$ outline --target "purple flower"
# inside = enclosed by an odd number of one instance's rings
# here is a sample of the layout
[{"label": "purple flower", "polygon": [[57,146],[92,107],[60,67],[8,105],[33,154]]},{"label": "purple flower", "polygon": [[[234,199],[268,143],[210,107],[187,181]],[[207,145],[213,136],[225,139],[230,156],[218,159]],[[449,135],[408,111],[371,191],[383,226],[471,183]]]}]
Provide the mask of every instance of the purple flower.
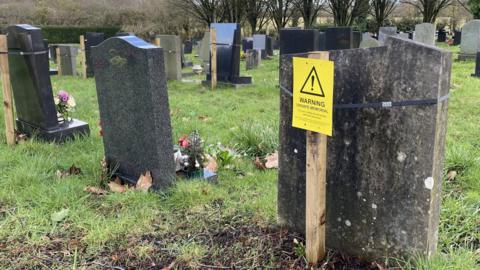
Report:
[{"label": "purple flower", "polygon": [[69,96],[68,92],[61,90],[60,90],[58,94],[58,96],[61,102],[67,102],[69,100]]}]

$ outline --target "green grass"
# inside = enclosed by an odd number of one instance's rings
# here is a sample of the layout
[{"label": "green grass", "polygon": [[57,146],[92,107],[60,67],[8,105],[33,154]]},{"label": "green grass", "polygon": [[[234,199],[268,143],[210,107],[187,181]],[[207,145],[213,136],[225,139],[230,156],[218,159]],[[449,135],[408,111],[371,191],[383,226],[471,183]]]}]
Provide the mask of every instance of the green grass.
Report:
[{"label": "green grass", "polygon": [[[236,164],[236,170],[219,170],[219,183],[215,185],[200,181],[179,181],[175,187],[163,194],[130,192],[103,196],[93,196],[82,191],[88,185],[99,185],[103,152],[102,138],[98,134],[98,109],[94,79],[52,76],[54,90],[66,89],[75,96],[78,106],[74,116],[89,123],[92,132],[89,138],[59,145],[30,140],[14,147],[7,146],[4,136],[0,136],[0,269],[87,269],[118,265],[135,265],[140,269],[152,266],[152,262],[168,265],[174,259],[179,267],[198,267],[209,258],[217,258],[244,261],[244,265],[253,266],[257,250],[266,251],[267,258],[263,265],[276,265],[274,253],[248,225],[263,228],[276,223],[277,171],[258,171],[251,163],[250,156],[263,155],[275,149],[278,144],[279,91],[278,86],[278,60],[264,61],[260,70],[246,72],[242,62],[242,73],[254,76],[254,85],[237,90],[229,89],[208,90],[193,82],[169,82],[168,87],[174,140],[197,129],[209,145],[220,143],[248,155]],[[445,171],[455,170],[459,173],[455,180],[444,182],[443,201],[439,240],[439,253],[428,261],[421,257],[415,257],[404,263],[406,269],[478,269],[480,261],[480,146],[479,136],[480,120],[480,79],[469,77],[475,68],[473,62],[454,62],[448,124]],[[68,168],[72,163],[83,170],[81,175],[58,179],[56,170]],[[229,241],[227,228],[241,228],[253,237],[246,239],[236,236],[237,241]],[[56,223],[51,220],[51,214],[68,208],[68,214],[63,221]],[[194,76],[186,80],[201,80],[204,76]],[[258,247],[245,249],[258,242]],[[222,243],[229,243],[227,251]],[[0,134],[5,134],[2,123]],[[5,122],[1,113],[0,123]]]}]

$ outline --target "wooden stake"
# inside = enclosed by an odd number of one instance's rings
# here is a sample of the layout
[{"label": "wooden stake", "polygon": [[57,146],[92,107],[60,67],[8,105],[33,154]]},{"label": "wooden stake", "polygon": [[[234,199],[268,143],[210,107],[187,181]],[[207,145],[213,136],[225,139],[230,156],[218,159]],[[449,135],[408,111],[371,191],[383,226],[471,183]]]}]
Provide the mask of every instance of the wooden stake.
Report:
[{"label": "wooden stake", "polygon": [[62,76],[61,58],[60,49],[60,48],[58,47],[56,48],[57,60],[57,66],[58,76]]},{"label": "wooden stake", "polygon": [[[326,180],[327,158],[327,136],[316,132],[308,131],[306,133],[306,223],[306,255],[308,263],[312,265],[316,264],[319,260],[323,260],[326,254],[325,239],[326,207]],[[329,52],[315,52],[309,54],[309,58],[329,60]]]},{"label": "wooden stake", "polygon": [[210,31],[211,43],[211,49],[210,47],[211,55],[210,71],[211,73],[211,86],[212,90],[215,90],[217,86],[217,46],[216,41],[217,43],[216,34],[216,29],[212,28]]},{"label": "wooden stake", "polygon": [[156,46],[161,47],[161,42],[160,38],[156,37],[154,43]]},{"label": "wooden stake", "polygon": [[81,35],[80,38],[80,47],[81,55],[80,53],[81,61],[81,69],[82,77],[83,79],[87,79],[87,65],[86,56],[85,43],[85,39],[84,35]]},{"label": "wooden stake", "polygon": [[0,69],[2,81],[3,91],[3,104],[5,120],[6,134],[7,145],[15,145],[15,127],[13,106],[13,102],[11,86],[9,70],[8,56],[7,51],[8,53],[7,39],[6,35],[0,35]]}]

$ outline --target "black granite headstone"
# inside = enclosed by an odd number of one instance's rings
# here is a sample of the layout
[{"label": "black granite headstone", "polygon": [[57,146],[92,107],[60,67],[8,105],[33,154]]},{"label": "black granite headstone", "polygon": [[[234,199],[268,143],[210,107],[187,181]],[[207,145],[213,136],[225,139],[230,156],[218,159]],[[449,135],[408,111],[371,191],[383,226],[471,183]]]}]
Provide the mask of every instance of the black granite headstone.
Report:
[{"label": "black granite headstone", "polygon": [[325,32],[326,34],[326,50],[336,50],[349,49],[354,48],[353,33],[353,29],[350,27],[330,27],[332,28],[327,28]]},{"label": "black granite headstone", "polygon": [[54,62],[58,61],[57,60],[57,54],[56,50],[58,47],[59,46],[55,44],[51,44],[48,46],[49,50],[50,59]]},{"label": "black granite headstone", "polygon": [[128,36],[135,36],[135,33],[131,32],[118,32],[114,35],[117,37]]},{"label": "black granite headstone", "polygon": [[437,42],[446,42],[447,36],[447,31],[446,33],[445,29],[440,29],[439,31],[438,29]]},{"label": "black granite headstone", "polygon": [[325,51],[326,49],[326,36],[325,32],[319,32],[319,50],[321,51]]},{"label": "black granite headstone", "polygon": [[461,36],[462,32],[457,30],[455,30],[454,35],[454,40],[453,45],[460,45],[461,43]]},{"label": "black granite headstone", "polygon": [[266,36],[266,39],[265,48],[267,56],[271,56],[270,57],[274,55],[274,53],[272,37],[268,36]]},{"label": "black granite headstone", "polygon": [[10,26],[6,29],[9,55],[9,59],[10,77],[16,110],[17,120],[17,129],[22,133],[29,135],[35,134],[41,139],[49,141],[62,142],[69,138],[73,139],[75,135],[89,135],[89,128],[88,124],[74,119],[63,121],[59,120],[54,100],[49,71],[48,53],[48,49],[45,45],[41,29],[24,24]]},{"label": "black granite headstone", "polygon": [[[249,77],[240,77],[240,65],[241,29],[240,24],[234,23],[211,23],[211,28],[216,29],[217,57],[217,81],[226,84],[238,86],[240,85],[251,84],[253,78]],[[207,74],[205,84],[211,80],[211,73]]]},{"label": "black granite headstone", "polygon": [[134,184],[141,174],[150,171],[153,178],[153,184],[155,188],[162,188],[171,184],[174,179],[175,172],[169,106],[163,49],[150,44],[135,36],[112,37],[92,49],[96,84],[106,159],[110,169],[123,180]]},{"label": "black granite headstone", "polygon": [[360,44],[362,40],[362,33],[358,31],[354,31],[353,34],[353,48],[359,48]]},{"label": "black granite headstone", "polygon": [[[388,107],[352,108],[338,108],[342,104],[367,104],[394,101],[398,102],[411,100],[436,99],[446,96],[449,90],[452,54],[447,51],[396,37],[387,37],[384,46],[362,49],[330,51],[330,60],[335,62],[334,103],[338,106],[333,112],[333,136],[328,138],[326,238],[327,247],[365,258],[399,257],[416,253],[432,254],[436,246],[438,234],[439,212],[448,101],[444,99],[437,104]],[[280,91],[280,137],[278,187],[278,214],[280,223],[302,233],[305,228],[305,211],[306,131],[292,127],[292,98],[290,93],[293,84],[292,57],[298,55],[282,55],[280,66],[280,84],[284,90]]]},{"label": "black granite headstone", "polygon": [[319,30],[303,30],[287,28],[280,30],[280,55],[286,54],[303,53],[303,52],[318,51],[319,49]]},{"label": "black granite headstone", "polygon": [[192,41],[191,40],[188,40],[184,41],[183,47],[184,51],[184,54],[190,54],[192,53],[193,45]]},{"label": "black granite headstone", "polygon": [[471,75],[475,77],[480,77],[480,50],[478,53],[477,51],[476,60],[476,64],[475,73]]},{"label": "black granite headstone", "polygon": [[104,33],[88,32],[85,35],[85,54],[87,67],[86,68],[87,73],[87,77],[94,77],[94,74],[92,66],[91,52],[91,48],[98,45],[104,41],[105,37]]}]

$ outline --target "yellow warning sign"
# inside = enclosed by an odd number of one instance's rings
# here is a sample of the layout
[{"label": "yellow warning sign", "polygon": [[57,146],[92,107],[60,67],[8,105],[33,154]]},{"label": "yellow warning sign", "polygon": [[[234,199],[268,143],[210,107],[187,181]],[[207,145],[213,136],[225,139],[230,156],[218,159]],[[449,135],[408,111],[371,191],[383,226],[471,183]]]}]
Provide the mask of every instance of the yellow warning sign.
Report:
[{"label": "yellow warning sign", "polygon": [[316,59],[293,57],[293,109],[292,126],[295,127],[320,133],[330,136],[332,136],[333,110],[333,92],[334,70],[334,63],[331,61]]}]

